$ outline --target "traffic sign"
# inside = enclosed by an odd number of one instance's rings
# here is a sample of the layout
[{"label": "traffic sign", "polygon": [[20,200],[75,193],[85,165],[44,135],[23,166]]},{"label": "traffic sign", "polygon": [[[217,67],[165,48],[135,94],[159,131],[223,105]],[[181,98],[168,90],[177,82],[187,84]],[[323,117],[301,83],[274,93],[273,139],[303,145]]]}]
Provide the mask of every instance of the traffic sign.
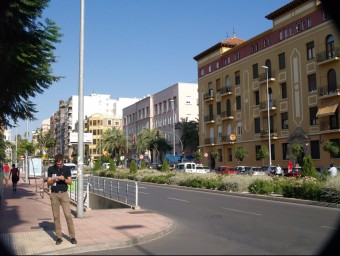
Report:
[{"label": "traffic sign", "polygon": [[204,153],[204,157],[208,158],[206,157],[208,157],[208,153]]},{"label": "traffic sign", "polygon": [[139,157],[141,161],[144,157],[142,154],[141,154]]}]

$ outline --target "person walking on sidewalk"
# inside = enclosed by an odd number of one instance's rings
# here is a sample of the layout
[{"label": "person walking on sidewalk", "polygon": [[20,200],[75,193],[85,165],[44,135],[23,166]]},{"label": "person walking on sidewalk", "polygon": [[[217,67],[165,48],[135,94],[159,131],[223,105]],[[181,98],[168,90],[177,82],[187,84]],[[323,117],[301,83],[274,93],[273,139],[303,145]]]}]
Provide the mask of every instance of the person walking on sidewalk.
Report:
[{"label": "person walking on sidewalk", "polygon": [[8,164],[9,163],[6,163],[3,168],[4,168],[5,185],[6,186],[7,186],[10,172],[10,168]]},{"label": "person walking on sidewalk", "polygon": [[69,167],[63,165],[63,154],[56,154],[54,158],[55,161],[53,166],[48,167],[48,178],[47,182],[51,189],[50,198],[52,211],[54,219],[55,230],[55,234],[57,238],[56,245],[62,244],[62,233],[60,215],[60,206],[62,207],[63,211],[67,224],[71,244],[77,244],[77,240],[75,238],[75,231],[73,222],[73,218],[71,214],[70,202],[69,197],[67,192],[68,186],[72,184],[71,172]]},{"label": "person walking on sidewalk", "polygon": [[12,169],[10,171],[9,178],[13,177],[12,178],[12,181],[13,191],[16,191],[17,186],[17,182],[18,182],[20,178],[20,174],[19,169],[15,167],[15,164],[12,164]]}]

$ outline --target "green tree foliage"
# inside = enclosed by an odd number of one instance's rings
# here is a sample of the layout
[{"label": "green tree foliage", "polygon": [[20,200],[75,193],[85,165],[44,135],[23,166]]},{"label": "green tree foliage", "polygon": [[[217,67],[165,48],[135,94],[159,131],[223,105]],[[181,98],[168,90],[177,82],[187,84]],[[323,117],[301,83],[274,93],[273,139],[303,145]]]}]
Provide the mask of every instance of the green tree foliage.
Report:
[{"label": "green tree foliage", "polygon": [[243,147],[238,147],[236,148],[234,153],[236,158],[240,161],[244,161],[242,160],[246,157],[247,153],[247,150]]},{"label": "green tree foliage", "polygon": [[184,150],[188,147],[190,147],[192,152],[195,152],[199,144],[198,124],[198,122],[196,121],[188,121],[188,118],[181,118],[181,121],[175,124],[175,129],[178,129],[181,133],[181,137],[180,137],[183,144],[183,148]]},{"label": "green tree foliage", "polygon": [[166,158],[163,162],[161,170],[163,172],[169,171],[169,165],[167,160]]},{"label": "green tree foliage", "polygon": [[102,164],[100,160],[96,160],[98,161],[95,161],[94,170],[100,170],[101,168],[101,166]]},{"label": "green tree foliage", "polygon": [[302,175],[303,176],[307,176],[311,177],[318,178],[318,173],[315,167],[314,168],[313,159],[310,157],[312,156],[306,156],[303,158]]},{"label": "green tree foliage", "polygon": [[145,162],[143,161],[142,160],[141,166],[140,170],[141,168],[142,170],[147,168],[147,166]]},{"label": "green tree foliage", "polygon": [[200,151],[201,150],[197,150],[194,155],[195,159],[199,162],[197,163],[200,163],[202,159],[202,155]]},{"label": "green tree foliage", "polygon": [[111,158],[115,157],[119,160],[119,156],[124,155],[126,151],[126,140],[125,135],[124,135],[122,130],[121,130],[114,127],[111,129],[109,129],[104,132],[102,139],[102,149],[108,151],[108,152],[111,156]]},{"label": "green tree foliage", "polygon": [[5,162],[6,154],[6,145],[5,138],[4,134],[0,132],[0,161]]},{"label": "green tree foliage", "polygon": [[331,156],[334,157],[338,155],[340,151],[340,148],[337,143],[331,141],[327,141],[324,146],[323,149],[325,151],[329,153],[330,153]]},{"label": "green tree foliage", "polygon": [[269,152],[267,148],[265,147],[261,147],[258,152],[256,157],[258,157],[256,158],[263,161],[263,165],[264,163],[264,159],[269,156]]},{"label": "green tree foliage", "polygon": [[295,143],[293,144],[289,144],[288,147],[288,153],[289,151],[288,157],[290,160],[297,161],[298,164],[301,165],[303,164],[304,152],[302,147],[299,143]]},{"label": "green tree foliage", "polygon": [[135,161],[136,160],[132,160],[130,164],[130,174],[134,174],[137,173],[137,165]]},{"label": "green tree foliage", "polygon": [[40,128],[37,132],[38,133],[37,140],[37,145],[33,145],[36,146],[40,151],[40,155],[42,155],[42,151],[45,150],[49,151],[48,152],[48,156],[50,157],[53,156],[52,147],[54,147],[56,143],[56,142],[53,136],[53,132],[50,128],[47,132],[43,132]]},{"label": "green tree foliage", "polygon": [[60,37],[62,36],[59,32],[60,28],[54,22],[49,19],[42,20],[42,12],[48,6],[49,0],[15,0],[17,1],[2,0],[0,11],[0,68],[1,72],[0,81],[0,86],[1,90],[0,97],[0,126],[11,127],[20,119],[29,119],[33,120],[36,112],[36,106],[31,102],[30,98],[42,93],[47,89],[55,82],[59,81],[62,77],[52,75],[52,64],[56,62],[56,57],[53,52],[55,48],[54,44],[60,43]]}]

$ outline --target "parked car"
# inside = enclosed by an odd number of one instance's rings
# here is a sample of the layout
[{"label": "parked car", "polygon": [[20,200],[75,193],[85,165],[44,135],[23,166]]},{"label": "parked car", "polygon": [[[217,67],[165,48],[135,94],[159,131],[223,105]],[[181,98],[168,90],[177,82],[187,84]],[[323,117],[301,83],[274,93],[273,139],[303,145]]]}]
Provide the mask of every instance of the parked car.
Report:
[{"label": "parked car", "polygon": [[200,165],[196,165],[196,163],[190,162],[183,162],[185,163],[180,163],[176,165],[175,171],[180,172],[197,173],[205,173],[207,172],[206,169],[202,168],[204,167]]},{"label": "parked car", "polygon": [[301,176],[302,172],[302,168],[300,167],[293,167],[293,169],[289,172],[285,173],[284,176],[289,177],[294,177]]},{"label": "parked car", "polygon": [[271,176],[272,174],[273,176],[276,170],[276,166],[272,166],[274,165],[270,166],[261,166],[261,170],[265,172],[266,174]]},{"label": "parked car", "polygon": [[210,172],[210,168],[206,166],[200,165],[202,164],[197,164],[196,167],[197,172],[200,173],[208,173]]},{"label": "parked car", "polygon": [[217,166],[216,173],[219,174],[224,174],[233,175],[237,174],[237,169],[236,167],[226,166],[219,166],[218,168]]},{"label": "parked car", "polygon": [[150,163],[147,168],[150,169],[152,169],[161,170],[162,166],[161,164],[157,163]]},{"label": "parked car", "polygon": [[245,168],[241,168],[238,170],[238,174],[249,175],[266,175],[266,173],[261,167],[245,166],[243,167]]},{"label": "parked car", "polygon": [[69,167],[71,171],[71,175],[72,179],[76,179],[77,177],[77,165],[73,163],[64,163],[64,165]]}]

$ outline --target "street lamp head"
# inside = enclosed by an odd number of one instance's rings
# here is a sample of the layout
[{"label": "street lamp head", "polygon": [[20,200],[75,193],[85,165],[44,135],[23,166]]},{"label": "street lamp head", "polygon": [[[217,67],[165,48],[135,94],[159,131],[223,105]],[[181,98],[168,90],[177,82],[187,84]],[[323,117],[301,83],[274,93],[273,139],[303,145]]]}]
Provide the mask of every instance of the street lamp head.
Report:
[{"label": "street lamp head", "polygon": [[261,68],[268,69],[268,66],[261,66]]}]

